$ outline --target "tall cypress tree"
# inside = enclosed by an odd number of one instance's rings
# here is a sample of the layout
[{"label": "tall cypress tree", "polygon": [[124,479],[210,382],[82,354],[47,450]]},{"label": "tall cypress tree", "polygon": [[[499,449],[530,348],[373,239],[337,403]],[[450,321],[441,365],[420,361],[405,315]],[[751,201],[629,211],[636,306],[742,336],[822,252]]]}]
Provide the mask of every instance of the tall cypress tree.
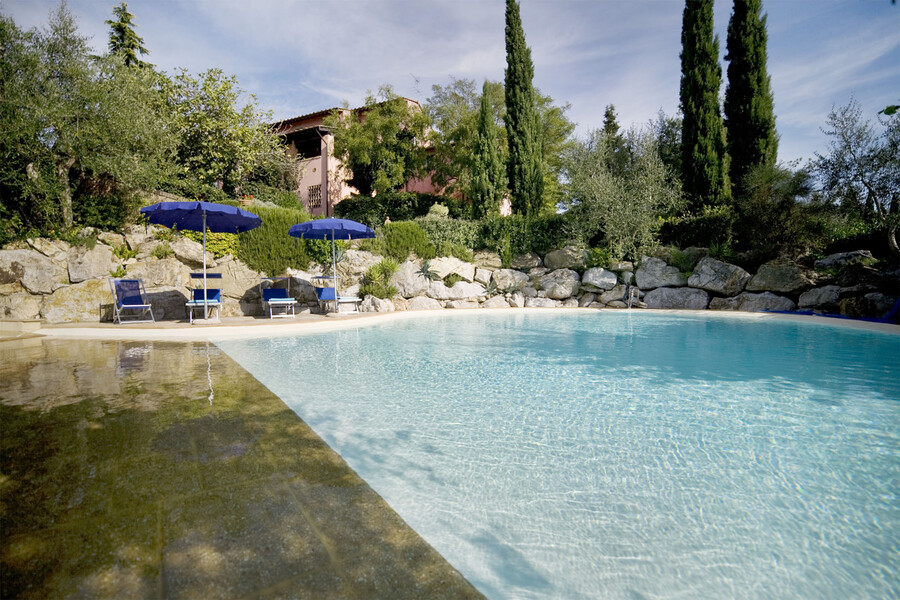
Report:
[{"label": "tall cypress tree", "polygon": [[473,148],[471,195],[474,218],[480,218],[491,212],[497,212],[507,187],[507,180],[504,166],[500,157],[498,146],[497,126],[494,121],[492,107],[490,102],[488,81],[484,81]]},{"label": "tall cypress tree", "polygon": [[773,166],[776,162],[778,140],[775,128],[774,105],[767,68],[767,43],[766,16],[761,14],[763,0],[735,0],[727,35],[727,85],[724,105],[725,123],[728,134],[728,152],[731,160],[730,177],[736,196],[743,192],[743,180],[752,167],[759,165]]},{"label": "tall cypress tree", "polygon": [[721,81],[721,68],[718,62],[718,38],[713,33],[713,0],[687,0],[683,16],[680,99],[683,116],[682,149],[683,188],[694,209],[704,206],[717,206],[729,204],[731,199],[724,126],[719,107],[719,89]]},{"label": "tall cypress tree", "polygon": [[506,118],[507,137],[509,146],[509,160],[507,168],[513,211],[532,216],[540,212],[543,199],[543,186],[542,130],[533,85],[533,66],[530,50],[526,44],[517,0],[506,0],[506,25],[505,34],[507,58],[507,66],[505,78]]},{"label": "tall cypress tree", "polygon": [[120,55],[126,65],[151,66],[150,64],[142,61],[138,58],[138,54],[148,55],[149,51],[143,46],[144,40],[135,33],[133,23],[134,15],[128,11],[126,2],[122,2],[120,6],[114,7],[113,13],[117,20],[108,20],[104,22],[111,27],[108,46],[110,53]]}]

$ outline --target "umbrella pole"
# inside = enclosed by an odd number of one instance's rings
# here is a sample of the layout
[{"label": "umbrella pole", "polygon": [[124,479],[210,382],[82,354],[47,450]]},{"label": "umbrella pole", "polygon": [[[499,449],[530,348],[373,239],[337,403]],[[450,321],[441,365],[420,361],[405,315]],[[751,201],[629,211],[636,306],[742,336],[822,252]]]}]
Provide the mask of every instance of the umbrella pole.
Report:
[{"label": "umbrella pole", "polygon": [[338,281],[336,273],[336,255],[335,251],[334,230],[331,231],[332,235],[331,239],[332,245],[332,254],[333,276],[333,280],[335,296],[334,300],[335,306],[335,312],[339,314],[338,289]]},{"label": "umbrella pole", "polygon": [[203,243],[203,275],[204,297],[204,321],[208,320],[207,274],[206,261],[206,212],[204,209],[202,213],[203,235],[202,239]]}]

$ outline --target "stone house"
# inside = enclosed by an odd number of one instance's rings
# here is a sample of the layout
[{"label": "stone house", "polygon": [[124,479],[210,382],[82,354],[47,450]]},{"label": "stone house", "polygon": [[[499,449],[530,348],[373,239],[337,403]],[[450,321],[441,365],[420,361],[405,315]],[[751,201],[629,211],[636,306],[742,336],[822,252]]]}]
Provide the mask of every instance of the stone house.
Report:
[{"label": "stone house", "polygon": [[[337,111],[342,118],[349,116],[355,109],[335,107],[283,120],[272,124],[274,132],[282,137],[288,155],[299,158],[297,167],[300,175],[300,183],[296,193],[312,216],[333,216],[335,204],[359,191],[344,182],[346,176],[340,160],[334,155],[334,134],[323,122],[332,112]],[[439,193],[428,175],[424,180],[410,179],[402,190],[424,193]],[[417,110],[423,110],[417,101],[404,98],[409,106]]]}]

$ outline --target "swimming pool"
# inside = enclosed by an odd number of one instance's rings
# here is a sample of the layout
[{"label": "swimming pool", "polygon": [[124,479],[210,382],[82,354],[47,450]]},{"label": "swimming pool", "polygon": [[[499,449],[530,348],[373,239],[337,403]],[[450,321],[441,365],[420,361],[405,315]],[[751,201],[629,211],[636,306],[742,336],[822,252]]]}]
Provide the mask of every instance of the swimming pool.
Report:
[{"label": "swimming pool", "polygon": [[900,595],[900,433],[900,336],[811,323],[604,311],[574,314],[477,314],[394,322],[312,336],[220,341],[218,345],[294,409],[405,519],[487,596],[497,598],[629,598],[890,597]]}]

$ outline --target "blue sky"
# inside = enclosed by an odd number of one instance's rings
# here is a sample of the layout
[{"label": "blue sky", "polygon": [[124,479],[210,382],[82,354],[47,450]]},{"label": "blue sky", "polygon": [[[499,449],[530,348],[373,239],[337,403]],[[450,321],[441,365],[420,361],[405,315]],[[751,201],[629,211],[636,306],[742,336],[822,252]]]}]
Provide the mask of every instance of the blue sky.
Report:
[{"label": "blue sky", "polygon": [[[151,56],[145,58],[170,74],[182,66],[194,74],[216,66],[237,77],[242,88],[257,95],[259,106],[281,119],[348,103],[359,106],[369,91],[389,82],[399,94],[426,102],[433,84],[447,85],[455,78],[502,80],[505,66],[504,0],[133,0],[127,3]],[[523,24],[535,66],[535,84],[558,103],[571,103],[568,113],[581,136],[601,124],[605,105],[614,103],[622,126],[641,125],[654,118],[660,109],[672,116],[678,108],[680,34],[683,5],[682,0],[520,0]],[[768,13],[769,67],[775,100],[780,160],[808,159],[827,149],[827,138],[820,130],[830,109],[856,99],[869,119],[886,105],[900,102],[900,7],[887,0],[767,0],[763,9]],[[97,50],[105,50],[114,0],[69,0],[68,7]],[[57,0],[0,0],[0,10],[25,28],[44,25]],[[714,11],[722,55],[732,2],[719,0]]]}]

